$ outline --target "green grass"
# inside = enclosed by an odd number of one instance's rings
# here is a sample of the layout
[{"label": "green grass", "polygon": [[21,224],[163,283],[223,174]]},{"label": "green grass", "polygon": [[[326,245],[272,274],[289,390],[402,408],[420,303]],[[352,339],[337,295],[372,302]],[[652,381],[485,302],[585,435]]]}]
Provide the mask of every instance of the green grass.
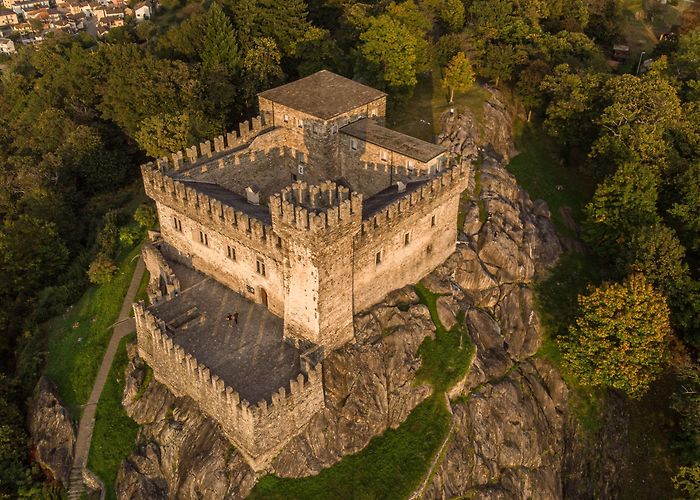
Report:
[{"label": "green grass", "polygon": [[430,383],[436,393],[443,392],[451,387],[466,375],[475,352],[475,348],[463,323],[463,316],[457,318],[457,323],[448,331],[441,322],[437,314],[436,302],[440,295],[430,292],[423,284],[418,284],[415,288],[421,300],[429,309],[432,320],[436,327],[435,338],[426,337],[419,347],[418,353],[421,358],[421,366],[416,375],[416,381]]},{"label": "green grass", "polygon": [[507,168],[517,178],[518,182],[530,195],[533,200],[541,198],[547,202],[551,211],[553,220],[558,230],[569,235],[571,231],[566,225],[560,210],[564,207],[570,207],[575,220],[580,222],[584,205],[590,200],[595,189],[595,181],[574,168],[562,165],[558,160],[548,137],[534,126],[525,125],[517,141],[518,149],[522,152],[512,159]]},{"label": "green grass", "polygon": [[434,339],[426,337],[419,348],[418,352],[422,362],[415,381],[429,383],[434,387],[433,395],[418,405],[397,429],[389,429],[375,438],[359,453],[345,457],[335,465],[322,471],[316,476],[299,479],[288,479],[267,475],[257,483],[249,498],[256,499],[319,499],[338,498],[389,499],[406,497],[417,488],[424,477],[449,430],[451,416],[447,409],[443,395],[444,391],[463,378],[469,368],[475,349],[461,321],[450,330],[446,330],[440,321],[437,313],[436,304],[439,295],[431,292],[421,284],[415,287],[422,302],[427,305],[436,328]]},{"label": "green grass", "polygon": [[48,337],[48,353],[45,373],[55,382],[64,401],[74,418],[79,418],[81,405],[87,401],[112,332],[112,325],[116,322],[134,270],[141,245],[137,245],[120,258],[118,272],[112,282],[106,285],[91,287],[76,304],[61,316],[54,318],[43,325]]},{"label": "green grass", "polygon": [[134,446],[139,426],[129,418],[121,404],[121,400],[124,389],[125,379],[124,371],[128,363],[126,344],[134,339],[136,335],[132,333],[121,341],[102,394],[96,410],[95,424],[87,467],[93,472],[105,483],[106,499],[116,499],[114,485],[121,462],[129,455]]},{"label": "green grass", "polygon": [[437,394],[420,403],[397,429],[389,429],[380,436],[373,438],[367,447],[359,453],[345,457],[337,464],[321,471],[319,475],[300,479],[286,479],[268,475],[258,481],[249,499],[348,499],[352,498],[373,499],[386,499],[405,498],[418,486],[449,429],[450,417],[442,396]]},{"label": "green grass", "polygon": [[[144,302],[147,306],[151,304],[150,303],[147,291],[150,278],[149,272],[145,269],[140,283],[133,302],[145,301]],[[130,316],[133,317],[134,315],[133,308],[130,312]]]}]

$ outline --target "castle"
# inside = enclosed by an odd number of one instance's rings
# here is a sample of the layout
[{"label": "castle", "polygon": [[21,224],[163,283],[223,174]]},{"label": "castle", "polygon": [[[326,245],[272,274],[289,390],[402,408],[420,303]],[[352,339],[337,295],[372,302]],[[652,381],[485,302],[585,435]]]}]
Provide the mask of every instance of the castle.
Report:
[{"label": "castle", "polygon": [[388,292],[416,282],[438,266],[456,249],[458,201],[467,184],[467,168],[454,160],[444,148],[385,128],[386,94],[325,70],[310,76],[258,94],[260,115],[235,131],[142,166],[146,194],[156,202],[161,229],[158,238],[144,246],[143,255],[151,277],[149,292],[153,305],[134,304],[139,352],[159,380],[177,395],[189,395],[210,415],[255,470],[263,470],[281,449],[324,405],[323,356],[353,340],[353,315],[381,301]]}]

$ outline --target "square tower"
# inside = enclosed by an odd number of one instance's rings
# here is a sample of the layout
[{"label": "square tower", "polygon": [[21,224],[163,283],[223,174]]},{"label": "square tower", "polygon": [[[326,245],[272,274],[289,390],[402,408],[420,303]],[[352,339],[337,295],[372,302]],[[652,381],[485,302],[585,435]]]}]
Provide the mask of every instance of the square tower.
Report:
[{"label": "square tower", "polygon": [[296,343],[307,341],[333,350],[353,338],[353,238],[360,229],[362,221],[362,195],[329,181],[316,185],[309,185],[304,182],[298,182],[269,198],[273,231],[288,243],[288,261],[286,266],[284,312],[284,337]]}]

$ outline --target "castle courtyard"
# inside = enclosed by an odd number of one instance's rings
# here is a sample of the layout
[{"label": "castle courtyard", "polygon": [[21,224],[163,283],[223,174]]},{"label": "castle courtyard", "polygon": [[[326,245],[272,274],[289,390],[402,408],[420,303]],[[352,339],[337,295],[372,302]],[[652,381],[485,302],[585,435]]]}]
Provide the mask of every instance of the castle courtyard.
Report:
[{"label": "castle courtyard", "polygon": [[[283,321],[262,305],[254,303],[209,277],[183,265],[170,262],[184,289],[177,297],[153,307],[153,312],[164,321],[173,341],[207,366],[226,383],[252,404],[262,400],[271,401],[271,395],[300,373],[299,351],[283,339]],[[226,318],[238,312],[238,323]]]}]

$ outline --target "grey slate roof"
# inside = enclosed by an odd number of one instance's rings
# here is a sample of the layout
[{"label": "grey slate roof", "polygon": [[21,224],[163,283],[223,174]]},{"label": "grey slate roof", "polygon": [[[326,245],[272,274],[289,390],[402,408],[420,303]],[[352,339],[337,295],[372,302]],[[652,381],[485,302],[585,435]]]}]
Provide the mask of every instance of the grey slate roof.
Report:
[{"label": "grey slate roof", "polygon": [[321,71],[287,84],[262,92],[259,96],[291,108],[325,120],[374,101],[386,95],[385,93],[336,74],[326,70]]},{"label": "grey slate roof", "polygon": [[368,118],[364,118],[349,124],[341,128],[340,132],[412,158],[422,162],[427,162],[431,160],[442,153],[447,151],[444,147],[418,139],[384,127],[374,120]]}]

